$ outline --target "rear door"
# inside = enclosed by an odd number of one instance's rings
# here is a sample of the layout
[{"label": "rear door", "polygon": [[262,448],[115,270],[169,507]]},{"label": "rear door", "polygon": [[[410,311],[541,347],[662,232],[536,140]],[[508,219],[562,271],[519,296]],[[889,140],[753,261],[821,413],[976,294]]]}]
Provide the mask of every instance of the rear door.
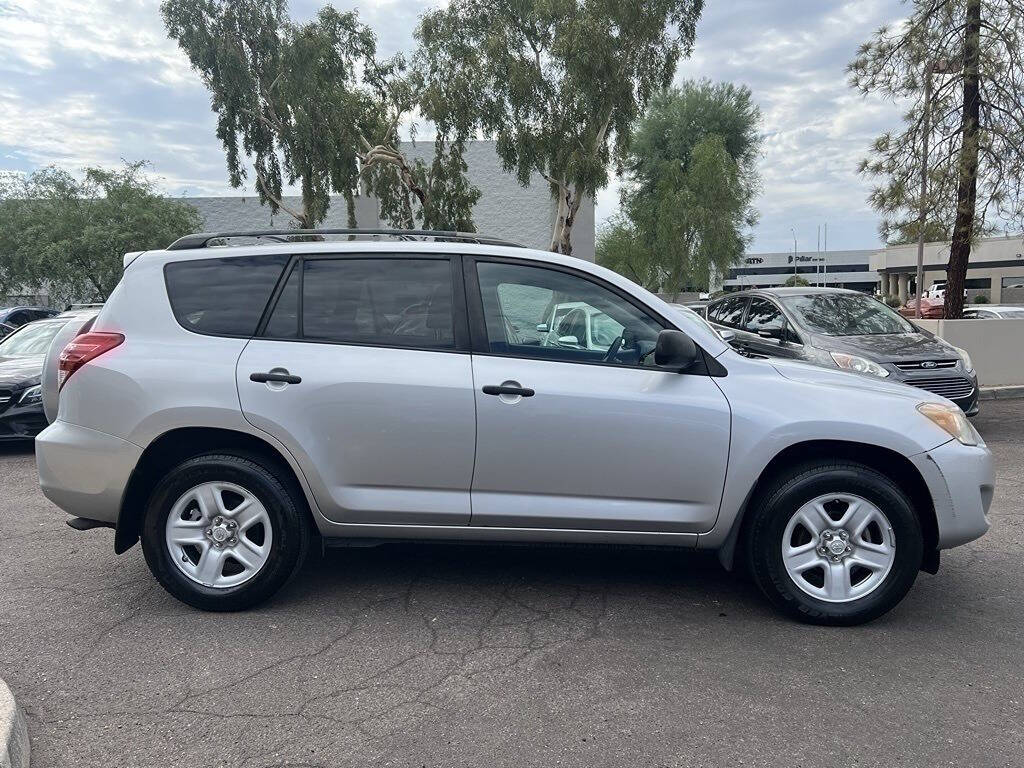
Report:
[{"label": "rear door", "polygon": [[443,255],[381,255],[377,253],[296,258],[259,336],[247,345],[237,365],[237,383],[244,415],[251,423],[280,439],[300,461],[324,514],[332,521],[350,523],[468,525],[475,436],[474,400],[460,263]]},{"label": "rear door", "polygon": [[[725,397],[709,375],[666,372],[653,367],[653,346],[659,332],[670,324],[625,294],[583,272],[530,262],[496,258],[467,260],[467,283],[474,348],[473,361],[477,415],[476,460],[472,493],[474,526],[640,531],[701,532],[711,528],[717,516],[728,456],[730,413]],[[547,345],[537,329],[557,304],[571,303],[591,316],[602,315],[602,332],[589,348],[573,344]]]}]

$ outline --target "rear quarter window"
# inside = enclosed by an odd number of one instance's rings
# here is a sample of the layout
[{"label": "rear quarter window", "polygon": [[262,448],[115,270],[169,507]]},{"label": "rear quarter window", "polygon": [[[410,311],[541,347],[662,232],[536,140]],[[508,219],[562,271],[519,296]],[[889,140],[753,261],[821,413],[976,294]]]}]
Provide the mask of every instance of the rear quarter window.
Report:
[{"label": "rear quarter window", "polygon": [[233,336],[254,336],[261,315],[289,258],[288,254],[261,254],[250,256],[240,256],[173,262],[165,265],[165,278],[169,299],[175,318],[187,330],[210,335]]}]

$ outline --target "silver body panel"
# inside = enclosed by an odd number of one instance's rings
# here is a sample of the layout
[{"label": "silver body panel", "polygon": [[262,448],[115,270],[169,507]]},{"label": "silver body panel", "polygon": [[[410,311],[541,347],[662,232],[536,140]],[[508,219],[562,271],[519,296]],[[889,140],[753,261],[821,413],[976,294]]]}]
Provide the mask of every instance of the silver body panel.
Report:
[{"label": "silver body panel", "polygon": [[[237,365],[238,390],[245,419],[257,428],[276,437],[303,466],[324,517],[334,522],[435,525],[467,525],[470,520],[470,492],[474,458],[475,424],[471,362],[469,354],[255,339],[245,348]],[[248,380],[251,373],[283,368],[303,379],[299,384],[258,383]]]},{"label": "silver body panel", "polygon": [[[291,243],[287,244],[146,253],[133,259],[94,327],[126,334],[125,344],[76,371],[61,392],[56,420],[36,439],[41,483],[46,496],[71,514],[110,522],[117,520],[124,488],[143,450],[168,431],[190,427],[216,427],[257,436],[281,454],[295,472],[321,532],[328,537],[353,537],[634,543],[716,548],[727,540],[762,470],[785,447],[811,440],[842,440],[881,446],[907,457],[918,467],[936,504],[940,547],[954,546],[983,534],[994,478],[988,449],[961,446],[915,410],[920,401],[948,402],[921,390],[800,363],[748,359],[737,354],[702,321],[684,315],[616,273],[570,257],[522,249],[443,243]],[[686,333],[728,371],[721,377],[477,354],[205,336],[184,330],[172,315],[163,276],[163,265],[178,260],[299,250],[303,253],[435,252],[501,256],[569,267],[611,283]],[[273,386],[249,381],[248,374],[277,367],[303,377],[300,385]],[[482,395],[481,386],[508,381],[536,389],[536,397],[520,399]]]}]

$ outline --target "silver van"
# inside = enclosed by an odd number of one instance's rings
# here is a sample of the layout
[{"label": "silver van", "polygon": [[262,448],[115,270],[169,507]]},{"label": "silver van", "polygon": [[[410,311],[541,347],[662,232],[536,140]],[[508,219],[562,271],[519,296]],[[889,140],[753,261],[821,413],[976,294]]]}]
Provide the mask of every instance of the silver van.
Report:
[{"label": "silver van", "polygon": [[[139,541],[154,576],[176,598],[204,610],[240,610],[270,597],[296,570],[312,544],[405,539],[511,542],[573,542],[713,549],[727,568],[741,563],[775,606],[798,620],[851,625],[879,616],[904,598],[920,570],[937,571],[940,551],[984,534],[994,485],[992,456],[959,407],[939,395],[897,383],[799,362],[741,356],[699,318],[687,316],[616,273],[577,259],[458,233],[293,231],[188,235],[164,250],[126,255],[124,276],[91,328],[50,354],[57,375],[43,378],[56,418],[36,440],[40,483],[46,496],[74,517],[74,528],[113,527],[115,552],[123,553]],[[604,318],[601,344],[546,344],[537,327],[549,322],[556,306],[568,304]]]}]

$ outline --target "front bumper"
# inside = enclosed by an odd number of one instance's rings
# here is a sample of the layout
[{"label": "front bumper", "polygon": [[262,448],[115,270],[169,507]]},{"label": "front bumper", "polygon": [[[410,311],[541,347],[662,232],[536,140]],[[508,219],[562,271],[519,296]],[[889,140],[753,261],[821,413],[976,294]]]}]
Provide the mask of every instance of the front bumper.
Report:
[{"label": "front bumper", "polygon": [[130,442],[108,434],[57,420],[36,437],[36,456],[41,488],[45,496],[62,509],[72,515],[92,520],[117,523],[121,502],[130,477],[142,453],[142,448]]},{"label": "front bumper", "polygon": [[965,446],[954,439],[932,450],[910,458],[928,485],[934,504],[938,528],[938,549],[946,549],[958,546],[981,537],[991,527],[987,515],[993,497],[995,482],[994,460],[986,446]]}]

